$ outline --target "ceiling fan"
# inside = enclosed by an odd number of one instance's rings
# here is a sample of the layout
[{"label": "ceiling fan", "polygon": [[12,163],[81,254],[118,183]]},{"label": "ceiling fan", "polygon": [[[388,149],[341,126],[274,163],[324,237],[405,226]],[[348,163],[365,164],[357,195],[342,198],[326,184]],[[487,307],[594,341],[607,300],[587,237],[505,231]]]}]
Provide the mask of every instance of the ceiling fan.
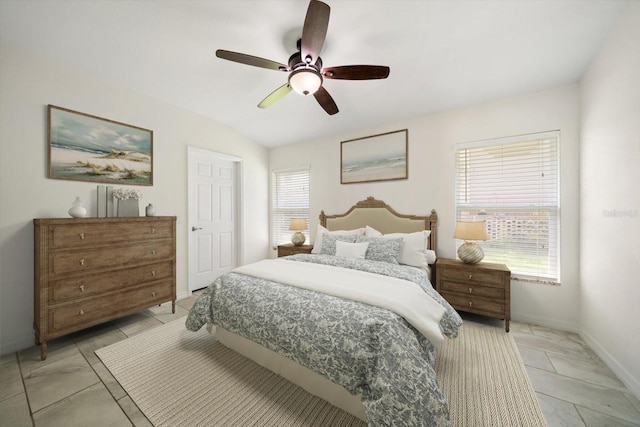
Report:
[{"label": "ceiling fan", "polygon": [[308,95],[312,94],[325,111],[330,115],[336,114],[339,110],[334,100],[322,85],[324,79],[357,80],[384,79],[388,77],[390,70],[388,66],[364,65],[352,65],[323,68],[323,62],[319,55],[324,43],[330,15],[330,6],[318,0],[311,0],[309,4],[303,27],[302,36],[297,45],[298,51],[289,58],[287,65],[263,58],[225,50],[216,50],[216,57],[248,65],[289,73],[287,82],[271,93],[257,105],[261,108],[266,108],[272,105],[293,90],[303,95]]}]

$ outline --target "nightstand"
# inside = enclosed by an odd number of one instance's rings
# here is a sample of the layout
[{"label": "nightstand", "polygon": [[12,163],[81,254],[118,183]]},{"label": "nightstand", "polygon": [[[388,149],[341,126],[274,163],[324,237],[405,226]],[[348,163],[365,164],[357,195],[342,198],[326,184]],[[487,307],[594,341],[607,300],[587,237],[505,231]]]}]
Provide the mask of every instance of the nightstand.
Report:
[{"label": "nightstand", "polygon": [[438,259],[436,263],[436,289],[456,310],[474,313],[505,320],[505,331],[509,333],[510,311],[510,271],[506,265],[489,263],[467,264],[457,260],[443,259]]},{"label": "nightstand", "polygon": [[313,245],[304,245],[296,246],[291,243],[288,244],[278,245],[277,249],[278,251],[278,257],[288,256],[291,255],[303,253],[304,254],[309,254],[313,248]]}]

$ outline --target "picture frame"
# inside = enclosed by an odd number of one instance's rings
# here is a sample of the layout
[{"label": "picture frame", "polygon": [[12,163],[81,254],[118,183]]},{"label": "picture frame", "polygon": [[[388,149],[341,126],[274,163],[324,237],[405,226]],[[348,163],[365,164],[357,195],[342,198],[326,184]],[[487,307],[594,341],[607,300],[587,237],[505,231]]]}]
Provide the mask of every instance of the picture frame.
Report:
[{"label": "picture frame", "polygon": [[341,184],[372,182],[408,179],[408,129],[403,129],[395,131],[348,140],[341,142]]},{"label": "picture frame", "polygon": [[147,129],[48,104],[48,178],[53,179],[84,181],[96,183],[153,186],[153,131]]}]

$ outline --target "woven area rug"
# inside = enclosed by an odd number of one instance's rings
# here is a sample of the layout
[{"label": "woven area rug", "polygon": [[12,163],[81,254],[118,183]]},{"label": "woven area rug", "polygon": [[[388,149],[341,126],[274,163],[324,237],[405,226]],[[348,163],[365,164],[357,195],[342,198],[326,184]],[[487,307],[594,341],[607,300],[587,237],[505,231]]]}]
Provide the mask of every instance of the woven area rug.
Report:
[{"label": "woven area rug", "polygon": [[[319,398],[220,344],[204,329],[196,333],[186,331],[182,318],[96,351],[101,360],[148,419],[156,426],[329,426],[333,427],[364,426],[364,422]],[[464,325],[459,338],[445,342],[439,352],[436,368],[440,383],[449,401],[453,426],[547,426],[513,339],[498,329]]]}]

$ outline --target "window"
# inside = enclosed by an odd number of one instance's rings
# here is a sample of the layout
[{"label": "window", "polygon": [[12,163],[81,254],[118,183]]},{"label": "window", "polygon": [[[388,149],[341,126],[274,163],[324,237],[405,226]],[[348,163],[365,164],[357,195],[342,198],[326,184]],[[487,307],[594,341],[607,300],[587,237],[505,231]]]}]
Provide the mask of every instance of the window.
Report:
[{"label": "window", "polygon": [[[309,225],[309,167],[302,169],[279,171],[274,171],[272,175],[272,245],[275,250],[278,244],[290,243],[293,232],[289,230],[290,220],[293,218],[306,218]],[[309,240],[309,235],[308,231],[304,231],[305,236],[307,243]]]},{"label": "window", "polygon": [[507,264],[515,279],[539,281],[549,283],[559,283],[560,278],[559,265],[559,132],[556,131],[456,145],[456,220],[486,221],[488,240],[480,243],[485,253],[484,261]]}]

